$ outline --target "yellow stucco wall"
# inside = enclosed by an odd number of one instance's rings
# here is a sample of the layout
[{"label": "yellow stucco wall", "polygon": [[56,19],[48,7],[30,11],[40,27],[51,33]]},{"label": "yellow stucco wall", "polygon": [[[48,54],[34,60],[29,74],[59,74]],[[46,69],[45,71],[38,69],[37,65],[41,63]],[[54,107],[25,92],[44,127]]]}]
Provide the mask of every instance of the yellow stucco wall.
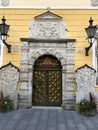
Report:
[{"label": "yellow stucco wall", "polygon": [[[67,29],[69,30],[67,33],[67,37],[65,38],[72,38],[76,39],[75,48],[75,69],[85,64],[92,66],[92,53],[90,49],[89,56],[87,56],[89,57],[85,56],[85,47],[89,46],[88,42],[86,39],[87,35],[86,37],[85,29],[89,24],[89,17],[90,19],[91,15],[94,20],[94,25],[98,24],[98,10],[96,9],[82,10],[81,8],[80,10],[76,9],[67,9],[63,10],[51,10],[51,12],[61,16],[66,23]],[[4,14],[7,21],[5,22],[10,25],[9,36],[7,39],[7,42],[12,45],[12,53],[7,53],[7,51],[6,46],[4,50],[3,65],[8,64],[6,63],[11,62],[15,65],[19,67],[20,67],[21,46],[21,44],[20,38],[28,38],[29,28],[29,21],[34,19],[34,17],[38,15],[47,11],[48,10],[32,9],[11,9],[3,8],[5,9],[0,9],[0,20]],[[19,46],[19,50],[18,52],[14,52],[14,46],[17,45]],[[81,53],[77,53],[80,49]]]}]

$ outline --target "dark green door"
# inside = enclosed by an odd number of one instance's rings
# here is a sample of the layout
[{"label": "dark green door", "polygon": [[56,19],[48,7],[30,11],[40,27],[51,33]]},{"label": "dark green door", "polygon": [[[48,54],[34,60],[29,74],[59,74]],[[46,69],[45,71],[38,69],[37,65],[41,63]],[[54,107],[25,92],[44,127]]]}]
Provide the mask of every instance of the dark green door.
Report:
[{"label": "dark green door", "polygon": [[61,105],[62,97],[62,81],[61,66],[60,62],[54,57],[50,55],[44,55],[44,56],[39,58],[35,63],[34,68],[34,72],[33,85],[34,83],[33,90],[33,97],[32,102],[33,100],[33,105],[50,106],[59,106]]}]

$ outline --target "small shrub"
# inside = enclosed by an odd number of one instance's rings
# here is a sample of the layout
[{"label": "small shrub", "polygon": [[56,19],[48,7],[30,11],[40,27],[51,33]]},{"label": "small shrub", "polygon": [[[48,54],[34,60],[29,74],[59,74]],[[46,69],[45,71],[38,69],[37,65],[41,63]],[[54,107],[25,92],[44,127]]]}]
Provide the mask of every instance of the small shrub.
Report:
[{"label": "small shrub", "polygon": [[89,95],[89,99],[83,99],[79,102],[81,103],[76,104],[76,108],[79,113],[86,113],[90,112],[94,110],[96,110],[96,103],[95,98],[90,92]]},{"label": "small shrub", "polygon": [[1,90],[0,97],[0,110],[1,112],[5,112],[13,110],[14,106],[13,102],[8,96],[4,97],[3,94],[3,92]]}]

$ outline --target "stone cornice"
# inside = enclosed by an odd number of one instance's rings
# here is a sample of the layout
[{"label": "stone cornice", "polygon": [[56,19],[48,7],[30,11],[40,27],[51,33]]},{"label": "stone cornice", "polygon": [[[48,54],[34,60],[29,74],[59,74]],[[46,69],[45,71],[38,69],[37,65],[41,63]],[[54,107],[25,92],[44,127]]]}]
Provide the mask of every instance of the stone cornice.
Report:
[{"label": "stone cornice", "polygon": [[40,42],[47,43],[47,42],[50,43],[61,43],[74,42],[77,40],[75,39],[41,39],[27,38],[21,38],[19,39],[23,42],[33,42],[42,43]]},{"label": "stone cornice", "polygon": [[[74,10],[97,10],[98,8],[98,7],[94,6],[95,7],[89,6],[51,6],[51,11],[52,9],[61,10],[65,10],[69,9]],[[0,6],[0,9],[38,9],[36,10],[46,9],[47,11],[47,6],[12,6],[8,5],[10,6]]]}]

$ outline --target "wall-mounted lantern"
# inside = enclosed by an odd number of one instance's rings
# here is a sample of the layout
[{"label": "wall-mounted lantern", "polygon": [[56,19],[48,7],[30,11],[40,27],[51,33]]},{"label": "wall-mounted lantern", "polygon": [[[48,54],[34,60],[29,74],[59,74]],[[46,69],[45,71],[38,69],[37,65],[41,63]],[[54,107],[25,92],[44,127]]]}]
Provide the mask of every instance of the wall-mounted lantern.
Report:
[{"label": "wall-mounted lantern", "polygon": [[97,29],[96,26],[93,26],[93,21],[91,16],[89,21],[90,25],[86,28],[85,29],[86,32],[88,37],[87,38],[90,45],[88,45],[90,46],[85,48],[86,54],[84,55],[88,56],[89,54],[88,55],[89,50],[92,46],[93,42],[93,39],[95,35]]},{"label": "wall-mounted lantern", "polygon": [[8,53],[11,53],[11,45],[6,43],[7,37],[10,35],[7,34],[9,29],[9,26],[11,25],[7,25],[5,22],[6,20],[4,16],[3,15],[2,22],[0,25],[0,31],[1,39],[6,46],[8,50]]}]

